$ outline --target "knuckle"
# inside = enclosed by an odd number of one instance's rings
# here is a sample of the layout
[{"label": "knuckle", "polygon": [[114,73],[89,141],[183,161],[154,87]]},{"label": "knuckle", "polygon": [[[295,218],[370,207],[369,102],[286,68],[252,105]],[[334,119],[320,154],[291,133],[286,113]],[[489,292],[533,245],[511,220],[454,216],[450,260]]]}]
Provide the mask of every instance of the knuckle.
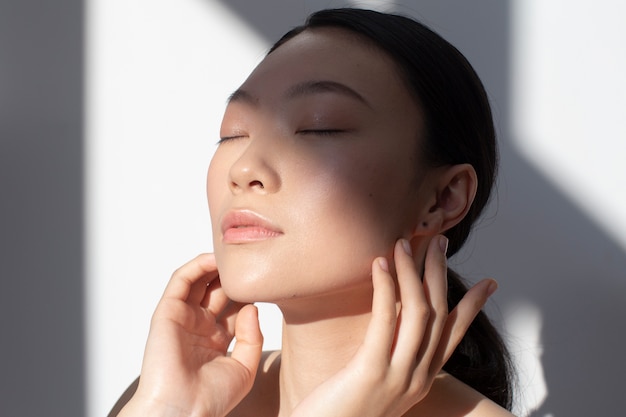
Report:
[{"label": "knuckle", "polygon": [[458,344],[464,336],[466,332],[468,327],[466,326],[455,326],[451,331],[450,335],[450,339],[454,344]]},{"label": "knuckle", "polygon": [[443,320],[443,321],[447,320],[448,314],[448,310],[447,305],[439,304],[433,307],[438,320]]},{"label": "knuckle", "polygon": [[417,397],[422,398],[427,392],[428,384],[426,378],[419,376],[412,379],[406,391],[410,397]]},{"label": "knuckle", "polygon": [[365,372],[359,372],[359,379],[363,381],[367,385],[374,387],[379,387],[383,386],[387,375],[382,369],[377,370],[377,367],[372,367]]},{"label": "knuckle", "polygon": [[406,393],[410,385],[410,380],[407,379],[409,378],[400,378],[396,380],[395,380],[389,384],[388,391],[389,389],[389,393],[395,396],[400,395]]},{"label": "knuckle", "polygon": [[432,313],[430,307],[426,305],[420,305],[416,307],[416,312],[415,312],[417,319],[421,322],[427,322],[430,318]]},{"label": "knuckle", "polygon": [[394,397],[403,396],[407,391],[411,383],[412,373],[409,369],[397,367],[391,367],[388,372],[386,376],[385,387],[386,394],[390,397]]},{"label": "knuckle", "polygon": [[184,267],[185,266],[180,266],[173,271],[171,275],[171,278],[175,278],[181,275],[182,271]]},{"label": "knuckle", "polygon": [[395,312],[387,311],[380,315],[380,319],[383,324],[387,327],[395,327],[397,319],[396,316]]}]

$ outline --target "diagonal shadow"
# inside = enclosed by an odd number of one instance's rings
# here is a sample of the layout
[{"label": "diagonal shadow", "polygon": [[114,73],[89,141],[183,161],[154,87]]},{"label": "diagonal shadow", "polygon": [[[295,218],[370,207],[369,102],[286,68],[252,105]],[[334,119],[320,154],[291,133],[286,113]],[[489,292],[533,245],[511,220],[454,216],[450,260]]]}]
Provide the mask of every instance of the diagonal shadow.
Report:
[{"label": "diagonal shadow", "polygon": [[[487,211],[498,215],[487,220],[465,251],[457,257],[462,271],[474,279],[486,275],[497,276],[502,286],[495,300],[504,309],[523,299],[537,306],[542,314],[541,340],[543,349],[542,363],[548,391],[547,397],[539,409],[531,413],[533,417],[555,416],[620,415],[622,375],[626,373],[626,361],[617,360],[626,341],[626,332],[618,330],[615,325],[626,313],[624,272],[626,268],[626,255],[618,244],[597,227],[592,220],[536,170],[514,147],[510,121],[510,72],[511,6],[509,1],[495,2],[484,0],[474,2],[425,0],[420,2],[406,1],[393,2],[395,10],[413,15],[440,33],[460,49],[474,65],[491,96],[500,135],[501,165],[498,196]],[[318,1],[297,2],[273,0],[261,4],[240,0],[222,0],[223,4],[241,17],[264,38],[271,42],[292,26],[299,24],[310,11],[320,8],[343,6],[346,2]],[[523,398],[525,388],[521,386],[518,394]]]}]

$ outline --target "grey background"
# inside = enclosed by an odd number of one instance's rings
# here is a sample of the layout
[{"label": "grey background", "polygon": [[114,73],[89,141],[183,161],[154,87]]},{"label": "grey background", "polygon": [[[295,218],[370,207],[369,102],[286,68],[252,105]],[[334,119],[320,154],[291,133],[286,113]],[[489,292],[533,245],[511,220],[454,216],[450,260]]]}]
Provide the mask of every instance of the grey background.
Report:
[{"label": "grey background", "polygon": [[0,312],[0,416],[83,416],[85,412],[85,366],[83,309],[83,160],[83,3],[78,0],[47,2],[0,0]]},{"label": "grey background", "polygon": [[[0,416],[80,416],[85,414],[85,373],[83,283],[83,80],[84,4],[77,0],[59,0],[51,2],[0,0],[0,276],[2,280],[0,295]],[[485,0],[473,1],[432,0],[395,2],[399,11],[414,14],[457,46],[473,62],[492,99],[499,131],[501,150],[501,174],[498,193],[480,230],[458,262],[468,277],[497,276],[502,286],[495,299],[502,309],[524,299],[538,306],[542,313],[543,364],[549,397],[533,416],[619,415],[626,363],[621,354],[626,337],[622,320],[626,315],[624,272],[626,268],[625,252],[515,151],[510,130],[510,100],[509,81],[511,8],[508,1]],[[235,0],[225,2],[263,36],[273,40],[313,9],[341,4],[327,1],[264,1]]]}]

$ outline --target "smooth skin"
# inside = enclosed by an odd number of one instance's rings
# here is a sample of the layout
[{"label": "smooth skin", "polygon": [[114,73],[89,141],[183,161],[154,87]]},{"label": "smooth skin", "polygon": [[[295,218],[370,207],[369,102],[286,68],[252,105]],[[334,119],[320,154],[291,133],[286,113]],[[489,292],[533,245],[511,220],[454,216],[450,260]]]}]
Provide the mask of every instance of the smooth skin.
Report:
[{"label": "smooth skin", "polygon": [[[209,168],[207,186],[216,255],[203,254],[175,272],[153,316],[138,387],[131,389],[112,412],[113,416],[130,399],[119,415],[124,416],[264,417],[303,416],[371,417],[430,416],[506,416],[510,414],[441,369],[496,286],[493,280],[483,280],[470,289],[454,310],[447,314],[445,238],[441,234],[464,218],[476,192],[476,172],[468,164],[419,169],[416,148],[423,127],[420,110],[398,75],[395,65],[384,54],[349,33],[335,28],[303,32],[266,57],[231,99],[222,124],[222,140]],[[251,303],[258,301],[274,302],[284,313],[282,351],[263,354],[256,309]],[[234,215],[250,212],[263,219],[263,226],[271,229],[267,239],[233,241],[224,229]],[[226,352],[233,337],[236,341],[232,355]]]},{"label": "smooth skin", "polygon": [[[449,415],[445,409],[462,405],[473,410],[463,415],[500,416],[510,415],[465,386],[445,380],[452,378],[439,372],[476,315],[496,288],[494,280],[484,280],[473,287],[451,313],[447,314],[445,266],[445,237],[437,236],[428,247],[423,284],[417,271],[406,240],[399,240],[394,249],[399,298],[386,258],[376,258],[372,265],[372,282],[374,289],[371,320],[364,340],[354,357],[345,367],[315,390],[292,410],[291,416],[389,416],[422,415],[421,409],[432,404],[417,404],[428,395],[432,385],[451,385],[454,390],[468,392],[454,400],[453,405],[437,404],[437,415]],[[220,286],[214,255],[204,254],[189,262],[174,273],[153,316],[137,391],[118,416],[192,416],[215,417],[227,415],[252,388],[258,370],[263,340],[254,306],[237,304],[229,300]],[[277,415],[258,404],[244,403],[235,415]],[[233,336],[236,340],[232,354],[227,353],[228,345]]]}]

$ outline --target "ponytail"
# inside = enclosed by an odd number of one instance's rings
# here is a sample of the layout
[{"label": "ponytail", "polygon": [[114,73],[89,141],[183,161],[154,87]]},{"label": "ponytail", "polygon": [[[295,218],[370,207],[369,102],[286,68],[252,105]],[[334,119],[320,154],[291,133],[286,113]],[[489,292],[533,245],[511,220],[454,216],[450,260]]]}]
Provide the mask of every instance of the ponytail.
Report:
[{"label": "ponytail", "polygon": [[[505,345],[498,332],[484,312],[480,311],[451,357],[442,369],[478,391],[496,403],[509,410],[512,405],[511,382],[511,360]],[[468,290],[460,276],[448,267],[448,307],[451,312]]]}]

